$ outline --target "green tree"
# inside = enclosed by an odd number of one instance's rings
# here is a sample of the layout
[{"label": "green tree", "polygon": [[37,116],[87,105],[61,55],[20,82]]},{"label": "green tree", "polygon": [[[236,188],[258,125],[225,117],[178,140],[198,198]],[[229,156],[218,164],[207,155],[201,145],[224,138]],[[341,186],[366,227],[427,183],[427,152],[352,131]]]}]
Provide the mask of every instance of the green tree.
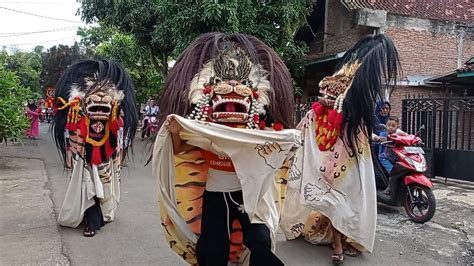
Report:
[{"label": "green tree", "polygon": [[24,114],[24,104],[29,98],[33,97],[30,89],[22,86],[19,77],[12,71],[5,70],[1,64],[0,66],[0,139],[15,138],[21,138],[29,125],[28,119]]},{"label": "green tree", "polygon": [[238,32],[250,34],[260,38],[277,51],[288,66],[294,78],[298,79],[301,75],[303,70],[303,58],[307,50],[304,44],[298,44],[293,41],[293,37],[299,27],[305,23],[305,18],[311,10],[312,0],[225,0],[132,0],[128,1],[98,0],[82,0],[80,13],[86,22],[99,22],[105,25],[118,28],[122,32],[133,35],[139,45],[149,51],[150,59],[157,70],[165,77],[167,73],[169,58],[180,54],[187,45],[197,36],[210,31],[231,32]]},{"label": "green tree", "polygon": [[1,51],[0,54],[0,63],[4,68],[6,70],[15,72],[19,79],[21,85],[30,88],[34,93],[40,94],[41,92],[39,78],[41,70],[41,54],[36,52],[17,52],[10,55],[5,51]]},{"label": "green tree", "polygon": [[41,69],[40,78],[40,83],[44,90],[49,87],[54,87],[62,74],[66,68],[70,66],[73,62],[79,59],[91,58],[93,55],[92,51],[85,49],[81,48],[77,42],[73,46],[61,45],[51,47],[47,51],[42,53]]},{"label": "green tree", "polygon": [[136,90],[137,98],[138,102],[145,102],[150,95],[157,95],[163,82],[161,74],[157,73],[154,68],[144,47],[138,45],[135,39],[132,35],[120,33],[116,28],[111,28],[103,26],[86,28],[81,28],[78,33],[81,37],[81,45],[89,48],[95,50],[96,55],[119,62],[126,68],[134,82]]}]

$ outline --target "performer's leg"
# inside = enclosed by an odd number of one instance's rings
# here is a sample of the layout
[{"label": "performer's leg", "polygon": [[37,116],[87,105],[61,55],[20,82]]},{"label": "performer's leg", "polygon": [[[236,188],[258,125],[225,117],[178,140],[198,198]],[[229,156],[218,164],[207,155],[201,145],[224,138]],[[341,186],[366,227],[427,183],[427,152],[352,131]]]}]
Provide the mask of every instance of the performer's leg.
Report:
[{"label": "performer's leg", "polygon": [[226,266],[228,262],[230,242],[229,244],[228,225],[228,214],[227,207],[224,200],[224,193],[218,192],[211,192],[205,191],[203,197],[203,202],[201,226],[201,234],[197,243],[196,250],[198,262],[200,266]]},{"label": "performer's leg", "polygon": [[[243,240],[244,244],[250,251],[250,266],[265,265],[277,266],[278,265],[284,265],[282,261],[272,252],[271,247],[271,240],[270,231],[265,224],[251,224],[248,214],[244,212],[240,212],[238,216],[237,216],[241,224],[243,233]],[[229,193],[231,194],[233,200],[240,204],[243,204],[242,191]]]},{"label": "performer's leg", "polygon": [[334,248],[333,254],[331,257],[334,263],[335,262],[341,262],[344,260],[343,253],[342,239],[342,235],[338,230],[333,227],[332,226],[333,234],[333,250]]},{"label": "performer's leg", "polygon": [[381,159],[380,162],[382,165],[386,170],[389,175],[390,173],[393,168],[393,163],[391,163],[391,161],[387,159]]},{"label": "performer's leg", "polygon": [[66,151],[66,168],[68,169],[72,169],[72,152],[69,147],[68,147]]},{"label": "performer's leg", "polygon": [[94,232],[92,235],[86,235],[88,236],[92,236],[95,232],[95,230],[99,230],[104,224],[102,212],[100,205],[100,202],[98,198],[94,197],[95,203],[94,205],[87,209],[86,210],[84,214],[84,221],[88,230]]}]

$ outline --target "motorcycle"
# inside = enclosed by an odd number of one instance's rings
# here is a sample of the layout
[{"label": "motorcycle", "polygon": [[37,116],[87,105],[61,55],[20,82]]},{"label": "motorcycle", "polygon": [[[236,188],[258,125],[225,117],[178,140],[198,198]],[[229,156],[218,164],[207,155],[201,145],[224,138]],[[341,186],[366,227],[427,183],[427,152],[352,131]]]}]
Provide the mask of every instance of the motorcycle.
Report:
[{"label": "motorcycle", "polygon": [[427,170],[427,166],[422,145],[422,141],[417,135],[424,129],[423,125],[415,135],[407,135],[403,136],[394,134],[387,136],[387,141],[381,142],[381,148],[386,147],[392,149],[389,158],[393,163],[393,169],[388,173],[384,167],[380,167],[380,161],[378,156],[374,156],[378,161],[373,163],[379,167],[379,176],[385,183],[386,187],[382,189],[378,186],[377,193],[377,202],[392,206],[403,206],[410,219],[418,223],[424,223],[430,220],[434,216],[436,208],[436,200],[432,190],[433,184],[423,173]]},{"label": "motorcycle", "polygon": [[148,120],[147,125],[145,136],[148,137],[152,138],[152,137],[156,136],[156,135],[158,131],[158,120],[156,115],[151,115]]}]

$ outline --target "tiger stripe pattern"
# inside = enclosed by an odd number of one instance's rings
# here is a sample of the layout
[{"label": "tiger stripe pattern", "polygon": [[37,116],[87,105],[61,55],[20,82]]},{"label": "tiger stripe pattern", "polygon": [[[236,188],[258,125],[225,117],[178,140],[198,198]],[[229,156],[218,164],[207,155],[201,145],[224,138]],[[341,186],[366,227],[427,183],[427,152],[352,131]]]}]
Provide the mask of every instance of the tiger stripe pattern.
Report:
[{"label": "tiger stripe pattern", "polygon": [[[174,160],[176,176],[175,186],[177,206],[180,214],[192,231],[198,236],[200,235],[201,223],[203,193],[206,187],[208,167],[199,150],[192,151],[175,155]],[[164,228],[165,236],[171,247],[174,251],[186,261],[192,265],[197,265],[197,262],[194,244],[189,242],[184,243],[177,236],[178,234],[175,226],[169,218],[160,202],[160,218]],[[244,250],[242,229],[239,222],[235,220],[232,225],[231,232],[229,262],[239,262],[241,252]]]}]

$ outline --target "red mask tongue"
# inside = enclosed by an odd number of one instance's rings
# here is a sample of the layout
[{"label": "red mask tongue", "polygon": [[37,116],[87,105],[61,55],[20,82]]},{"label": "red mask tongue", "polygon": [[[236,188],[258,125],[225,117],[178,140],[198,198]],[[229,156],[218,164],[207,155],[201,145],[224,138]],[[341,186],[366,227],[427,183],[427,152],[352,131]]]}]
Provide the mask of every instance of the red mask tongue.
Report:
[{"label": "red mask tongue", "polygon": [[226,103],[226,112],[235,112],[236,108],[234,103]]}]

